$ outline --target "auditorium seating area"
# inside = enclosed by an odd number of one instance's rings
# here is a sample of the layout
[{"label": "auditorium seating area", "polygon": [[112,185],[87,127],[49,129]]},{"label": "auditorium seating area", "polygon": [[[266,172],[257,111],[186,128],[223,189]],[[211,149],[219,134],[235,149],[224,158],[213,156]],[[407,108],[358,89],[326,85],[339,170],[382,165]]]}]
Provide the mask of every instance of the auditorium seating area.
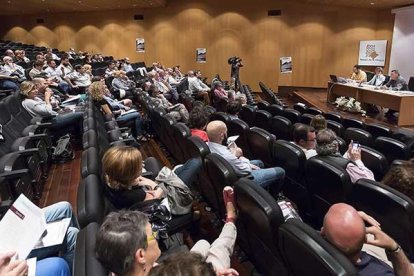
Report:
[{"label": "auditorium seating area", "polygon": [[[211,153],[207,144],[196,136],[192,136],[189,126],[177,120],[164,109],[156,106],[153,98],[140,88],[135,89],[138,96],[140,113],[149,120],[148,136],[153,137],[174,165],[182,164],[191,158],[200,158],[204,166],[198,176],[194,192],[198,195],[197,205],[208,206],[208,216],[213,218],[213,226],[219,229],[226,214],[222,196],[224,186],[233,186],[239,218],[237,223],[238,233],[237,245],[254,267],[255,272],[265,275],[357,275],[355,268],[348,259],[318,233],[327,210],[335,203],[343,202],[369,214],[379,221],[382,229],[397,241],[412,262],[414,261],[414,202],[407,196],[381,183],[389,168],[401,161],[414,157],[414,136],[379,123],[368,123],[333,112],[324,113],[317,108],[291,102],[260,82],[261,94],[255,92],[245,83],[240,90],[246,96],[247,104],[243,106],[237,118],[230,118],[226,112],[228,101],[211,107],[210,121],[219,120],[226,124],[229,136],[238,135],[237,144],[248,158],[262,160],[266,167],[281,167],[286,171],[286,176],[282,191],[284,196],[295,204],[303,221],[292,219],[285,222],[284,215],[275,198],[269,192],[255,184],[249,174],[238,174],[228,161],[216,153]],[[119,126],[116,120],[103,115],[88,95],[84,103],[83,130],[81,145],[80,169],[81,179],[77,188],[76,208],[80,229],[77,239],[73,274],[77,276],[89,275],[104,276],[109,274],[95,257],[95,237],[106,215],[116,209],[105,196],[102,175],[102,157],[108,148],[119,145],[140,146],[134,137],[129,136],[129,127]],[[19,92],[0,91],[3,97],[0,103],[0,123],[2,127],[0,147],[0,193],[3,205],[9,204],[22,193],[38,204],[51,164],[50,156],[51,142],[49,134],[50,118],[34,118],[22,107]],[[327,127],[337,133],[341,154],[346,152],[351,141],[357,141],[361,146],[363,163],[374,173],[376,181],[362,179],[352,185],[347,172],[338,165],[316,157],[307,160],[302,149],[292,142],[294,125],[298,123],[309,125],[314,115],[323,115],[327,120]],[[193,213],[174,217],[168,224],[168,234],[172,235],[179,232],[191,233],[203,219]],[[27,57],[33,60],[36,53],[47,48],[8,41],[1,41],[0,46],[1,53],[8,49],[25,49]],[[151,156],[144,161],[146,170],[144,176],[154,180],[164,164]],[[109,56],[104,58],[104,62],[92,63],[92,75],[103,76],[108,63],[114,59]],[[183,82],[177,89],[180,95],[179,101],[190,108],[195,102],[183,93],[188,89],[188,83]],[[140,85],[147,79],[138,70],[129,74],[130,79]],[[143,62],[132,63],[133,69],[144,68],[150,71]],[[80,59],[73,59],[72,65],[85,63]],[[65,52],[53,49],[54,53],[60,56]],[[21,64],[25,69],[30,68],[30,64]],[[106,82],[111,83],[110,77]]]}]

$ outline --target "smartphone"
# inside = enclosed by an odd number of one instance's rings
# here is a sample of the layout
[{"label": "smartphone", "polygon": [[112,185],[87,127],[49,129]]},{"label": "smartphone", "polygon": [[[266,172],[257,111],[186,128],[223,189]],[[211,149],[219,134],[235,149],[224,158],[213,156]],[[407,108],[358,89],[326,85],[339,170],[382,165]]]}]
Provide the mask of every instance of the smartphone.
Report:
[{"label": "smartphone", "polygon": [[358,149],[360,148],[360,144],[358,142],[354,142],[353,141],[352,148],[357,150]]}]

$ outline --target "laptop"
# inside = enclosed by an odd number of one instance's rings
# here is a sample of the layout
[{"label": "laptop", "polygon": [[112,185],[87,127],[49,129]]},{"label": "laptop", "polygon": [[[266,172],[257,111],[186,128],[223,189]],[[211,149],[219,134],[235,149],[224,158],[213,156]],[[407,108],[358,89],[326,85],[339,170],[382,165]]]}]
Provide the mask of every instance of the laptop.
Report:
[{"label": "laptop", "polygon": [[330,78],[332,82],[337,83],[346,83],[346,79],[342,77],[338,77],[335,75],[330,75]]}]

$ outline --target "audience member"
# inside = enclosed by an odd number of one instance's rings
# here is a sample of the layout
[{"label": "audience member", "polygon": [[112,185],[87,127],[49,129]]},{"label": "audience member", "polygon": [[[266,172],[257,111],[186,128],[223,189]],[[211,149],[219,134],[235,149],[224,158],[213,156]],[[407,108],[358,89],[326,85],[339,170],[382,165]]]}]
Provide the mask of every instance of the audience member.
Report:
[{"label": "audience member", "polygon": [[29,76],[31,80],[36,77],[46,77],[46,75],[47,75],[43,69],[44,65],[44,61],[40,60],[36,60],[33,65],[33,67],[29,72]]},{"label": "audience member", "polygon": [[363,71],[359,65],[354,65],[353,70],[353,72],[350,78],[350,79],[355,81],[358,82],[366,82],[367,80],[367,76],[365,72]]},{"label": "audience member", "polygon": [[30,61],[30,59],[25,56],[25,51],[23,50],[15,50],[15,52],[16,62],[20,62],[29,63]]},{"label": "audience member", "polygon": [[311,125],[315,130],[315,131],[317,134],[320,130],[328,128],[327,127],[327,122],[324,116],[322,115],[315,115],[312,119],[310,123],[310,127]]},{"label": "audience member", "polygon": [[208,142],[209,141],[208,136],[205,130],[207,125],[209,121],[209,117],[205,114],[204,107],[193,107],[192,111],[190,112],[189,119],[189,126],[191,130],[191,135],[200,137],[204,142]]},{"label": "audience member", "polygon": [[315,130],[313,127],[298,123],[294,125],[293,135],[293,139],[294,143],[300,147],[304,152],[306,157],[306,159],[310,159],[312,157],[317,155],[317,153],[315,149],[316,145],[316,135]]},{"label": "audience member", "polygon": [[381,67],[376,67],[375,70],[375,74],[373,78],[366,84],[376,86],[378,87],[383,85],[386,79],[386,78],[383,74],[383,68]]},{"label": "audience member", "polygon": [[63,80],[67,75],[71,74],[74,70],[71,64],[70,65],[69,57],[66,55],[62,57],[60,65],[56,68],[61,72],[60,75]]},{"label": "audience member", "polygon": [[105,78],[108,78],[114,76],[115,71],[117,71],[116,65],[115,61],[111,61],[108,65],[107,69],[105,71]]},{"label": "audience member", "polygon": [[47,61],[48,66],[44,71],[47,75],[48,79],[52,80],[53,82],[57,84],[57,88],[63,93],[65,94],[69,94],[71,87],[67,82],[62,79],[61,74],[62,73],[58,68],[54,59]]},{"label": "audience member", "polygon": [[238,175],[249,173],[253,176],[253,181],[264,188],[270,188],[273,193],[278,193],[283,185],[283,180],[286,172],[281,168],[277,167],[264,169],[264,163],[260,160],[250,160],[243,156],[243,152],[234,142],[227,146],[223,146],[223,142],[227,137],[227,128],[224,122],[220,121],[212,121],[207,126],[207,132],[209,140],[208,145],[212,153],[216,153],[220,155],[232,165]]},{"label": "audience member", "polygon": [[210,87],[203,83],[201,79],[201,72],[197,70],[198,71],[189,71],[188,74],[188,85],[189,89],[193,96],[197,99],[201,99],[207,105],[211,104],[210,103],[209,95]]},{"label": "audience member", "polygon": [[47,48],[46,59],[46,60],[50,60],[51,59],[57,61],[55,60],[60,61],[60,58],[55,54],[53,52],[52,48]]},{"label": "audience member", "polygon": [[240,101],[230,101],[227,106],[227,114],[229,115],[230,119],[237,119],[238,117],[238,115],[242,107]]},{"label": "audience member", "polygon": [[177,80],[180,80],[184,78],[184,76],[180,70],[180,65],[177,65],[172,68],[174,73],[175,73],[175,78],[176,76]]},{"label": "audience member", "polygon": [[35,250],[30,253],[28,258],[36,257],[39,259],[43,259],[52,256],[57,256],[59,252],[60,255],[67,263],[70,269],[72,269],[75,252],[75,248],[77,235],[79,231],[79,226],[75,215],[70,204],[70,203],[62,201],[48,206],[42,209],[46,218],[46,222],[49,223],[67,218],[71,218],[70,224],[65,237],[64,242],[60,248],[52,247],[47,247]]},{"label": "audience member", "polygon": [[351,182],[354,183],[358,180],[362,178],[373,180],[375,180],[372,171],[367,168],[364,164],[361,159],[361,149],[354,147],[352,140],[349,146],[348,151],[342,157],[338,151],[338,143],[336,139],[336,134],[332,130],[328,129],[323,129],[318,132],[316,138],[316,151],[319,157],[323,157],[323,159],[334,162],[343,168],[349,174]]},{"label": "audience member", "polygon": [[388,172],[382,180],[382,183],[391,187],[404,194],[413,200],[414,200],[414,163],[411,161],[401,161],[401,164],[392,166]]},{"label": "audience member", "polygon": [[8,49],[5,51],[5,56],[11,57],[13,60],[14,62],[15,60],[15,55],[13,51],[14,50]]},{"label": "audience member", "polygon": [[229,101],[231,101],[235,100],[235,92],[233,91],[228,91],[228,92],[224,90],[223,85],[220,81],[217,81],[213,83],[212,92],[213,90],[213,101],[214,105],[217,105],[221,99],[225,99]]},{"label": "audience member", "polygon": [[399,71],[397,70],[392,70],[391,73],[389,82],[384,85],[383,88],[387,89],[388,88],[394,90],[400,91],[400,90],[404,91],[409,90],[406,82],[400,75]]},{"label": "audience member", "polygon": [[109,92],[104,81],[95,81],[90,85],[89,89],[89,93],[96,107],[100,110],[106,115],[113,115],[118,123],[122,126],[129,125],[130,122],[133,122],[132,127],[132,135],[137,139],[141,141],[145,141],[145,136],[143,135],[142,124],[142,117],[140,113],[135,110],[135,112],[128,107],[114,109],[114,105],[109,103],[105,95]]},{"label": "audience member", "polygon": [[77,89],[79,94],[83,94],[86,92],[86,88],[90,86],[91,82],[91,78],[89,74],[86,73],[84,67],[79,64],[75,66],[75,71],[69,74],[64,78],[70,85],[72,89]]},{"label": "audience member", "polygon": [[55,89],[49,87],[50,84],[48,80],[47,80],[43,78],[37,77],[32,80],[32,81],[35,86],[35,88],[40,92],[36,95],[42,100],[45,101],[45,93],[47,88],[51,88],[52,94],[50,97],[50,103],[52,106],[53,110],[57,111],[61,102],[61,101],[65,95],[64,95]]},{"label": "audience member", "polygon": [[161,94],[156,86],[152,84],[149,88],[148,91],[149,96],[153,99],[153,103],[158,107],[164,108],[167,112],[173,116],[176,120],[180,120],[184,122],[184,123],[188,122],[189,116],[188,110],[187,110],[183,104],[172,104],[165,98],[163,94]]},{"label": "audience member", "polygon": [[[157,183],[148,178],[142,176],[143,159],[139,150],[133,147],[127,146],[113,146],[107,150],[102,159],[102,164],[105,177],[106,187],[109,199],[117,209],[127,209],[140,202],[148,200],[164,198],[166,195]],[[170,176],[170,180],[177,181],[182,181],[186,186],[191,186],[202,166],[201,160],[197,159],[191,159],[174,170],[176,177]]]},{"label": "audience member", "polygon": [[12,58],[8,56],[5,56],[3,59],[4,64],[3,69],[5,71],[11,76],[17,76],[19,82],[26,80],[25,73],[23,67],[14,63]]},{"label": "audience member", "polygon": [[125,92],[135,88],[135,82],[129,79],[125,71],[114,71],[113,73],[113,77],[114,77],[111,84],[114,89],[120,90],[124,90]]},{"label": "audience member", "polygon": [[17,83],[18,81],[18,76],[14,75],[12,76],[8,70],[4,69],[4,66],[0,64],[0,89],[16,91],[20,88],[19,87]]},{"label": "audience member", "polygon": [[[56,257],[49,257],[44,259],[36,261],[36,265],[35,272],[30,275],[43,276],[70,276],[71,274],[68,264],[62,258]],[[24,260],[14,260],[15,252],[9,252],[5,253],[0,253],[0,276],[27,276],[29,272],[27,262]]]},{"label": "audience member", "polygon": [[[405,276],[414,275],[414,270],[408,259],[399,245],[394,240],[381,230],[379,223],[373,218],[362,212],[358,212],[351,206],[343,203],[339,203],[331,206],[325,217],[321,233],[327,240],[347,257],[354,265],[357,270],[359,275],[363,276],[368,275],[403,275]],[[385,249],[388,259],[391,261],[393,268],[388,265],[384,262],[389,260],[381,260],[366,252],[364,243],[379,248]]]},{"label": "audience member", "polygon": [[[121,211],[109,214],[106,218],[100,229],[96,238],[96,245],[95,250],[98,259],[106,269],[119,276],[134,275],[217,275],[238,276],[238,272],[230,268],[230,257],[233,251],[237,235],[237,230],[234,223],[237,217],[234,201],[234,193],[232,188],[227,186],[223,191],[223,200],[226,206],[227,214],[226,222],[219,237],[210,245],[206,240],[199,240],[187,254],[183,253],[169,257],[166,261],[158,266],[156,262],[161,254],[157,241],[158,233],[152,229],[147,217],[143,213],[136,211]],[[200,267],[192,261],[197,258],[200,263]],[[198,271],[198,269],[205,267],[205,271]],[[113,250],[118,247],[120,250]]]},{"label": "audience member", "polygon": [[[46,88],[45,91],[39,91],[36,87],[33,82],[29,81],[25,81],[20,85],[20,89],[23,99],[22,104],[25,109],[34,117],[38,116],[42,117],[47,116],[55,116],[52,120],[52,126],[49,128],[53,131],[60,131],[64,130],[68,128],[74,127],[75,134],[79,139],[81,136],[82,130],[83,112],[68,112],[59,114],[53,110],[50,100],[53,93],[49,88]],[[45,100],[41,100],[38,96],[39,93],[44,94]]]},{"label": "audience member", "polygon": [[134,72],[135,71],[130,63],[130,61],[128,57],[125,57],[124,59],[124,63],[122,67],[123,68],[119,68],[122,70],[126,72],[126,73],[130,72]]}]

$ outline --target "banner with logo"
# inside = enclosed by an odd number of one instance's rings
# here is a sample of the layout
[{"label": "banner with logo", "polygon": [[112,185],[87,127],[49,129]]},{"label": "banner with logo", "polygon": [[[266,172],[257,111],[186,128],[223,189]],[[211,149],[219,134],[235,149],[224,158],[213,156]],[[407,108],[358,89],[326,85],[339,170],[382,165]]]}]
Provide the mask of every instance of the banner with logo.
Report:
[{"label": "banner with logo", "polygon": [[387,40],[372,40],[370,41],[360,41],[359,58],[358,64],[364,66],[384,66],[385,64],[387,45]]}]

